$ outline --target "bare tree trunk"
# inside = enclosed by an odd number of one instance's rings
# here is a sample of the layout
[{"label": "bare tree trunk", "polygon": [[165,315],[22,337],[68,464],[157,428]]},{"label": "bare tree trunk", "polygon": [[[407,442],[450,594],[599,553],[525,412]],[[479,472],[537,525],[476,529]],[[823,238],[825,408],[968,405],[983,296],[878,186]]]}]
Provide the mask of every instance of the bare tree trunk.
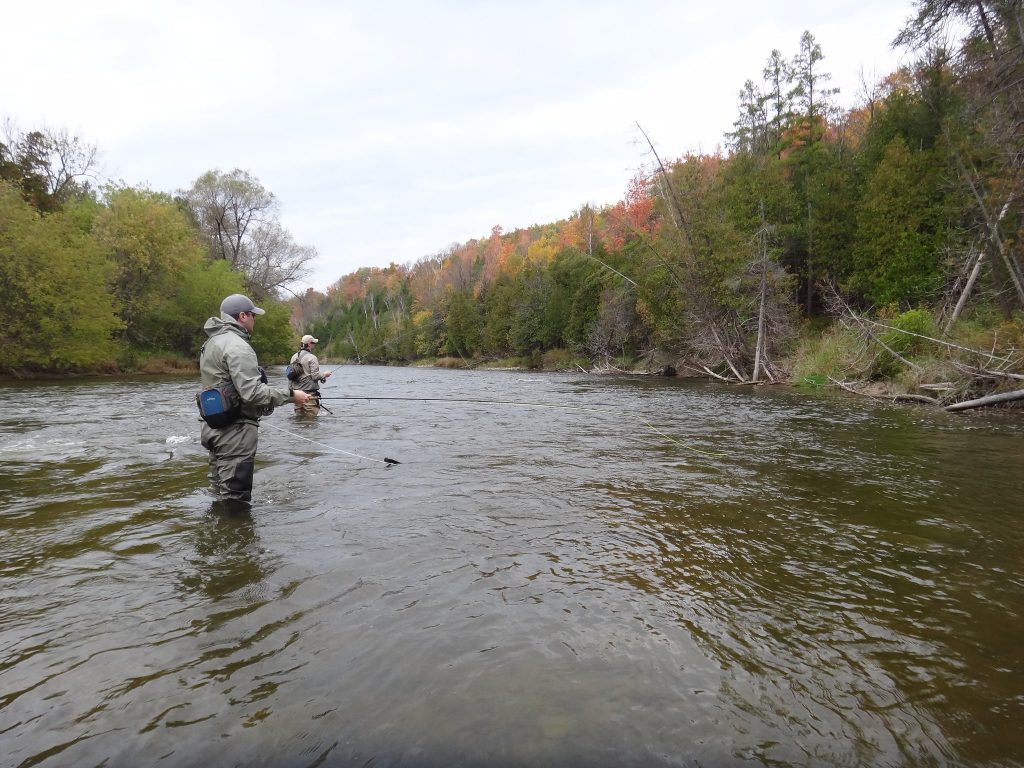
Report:
[{"label": "bare tree trunk", "polygon": [[670,208],[674,215],[673,219],[677,228],[686,238],[695,254],[696,249],[692,239],[692,235],[686,224],[686,220],[672,186],[671,181],[665,168],[650,139],[638,122],[637,127],[647,142],[660,170],[660,176],[667,190],[667,196]]},{"label": "bare tree trunk", "polygon": [[813,251],[814,247],[813,238],[813,229],[812,204],[808,201],[807,223],[808,221],[808,247],[806,269],[807,281],[805,299],[805,311],[808,318],[812,317],[813,309],[813,296],[814,286],[813,263]]},{"label": "bare tree trunk", "polygon": [[984,260],[985,253],[984,249],[979,249],[970,275],[965,285],[955,308],[943,332],[945,336],[948,335],[963,309],[978,277]]},{"label": "bare tree trunk", "polygon": [[762,275],[757,339],[755,349],[755,356],[752,380],[756,383],[758,380],[764,341],[766,302],[766,281]]},{"label": "bare tree trunk", "polygon": [[[768,233],[764,215],[764,203],[763,198],[760,203],[761,226],[757,234],[760,260],[760,297],[758,319],[758,326],[752,380],[755,384],[759,379],[759,372],[764,345],[767,283],[767,237]],[[765,373],[769,375],[766,368]]]},{"label": "bare tree trunk", "polygon": [[357,344],[353,334],[350,330],[348,333],[348,339],[354,350],[356,357],[357,363],[361,363],[362,356],[361,355]]}]

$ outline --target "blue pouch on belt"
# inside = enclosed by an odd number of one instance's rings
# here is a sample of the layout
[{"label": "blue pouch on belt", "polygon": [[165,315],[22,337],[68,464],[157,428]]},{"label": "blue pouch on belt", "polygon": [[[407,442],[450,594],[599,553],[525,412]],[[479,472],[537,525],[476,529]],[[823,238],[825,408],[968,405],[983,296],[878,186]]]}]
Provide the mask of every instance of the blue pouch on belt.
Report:
[{"label": "blue pouch on belt", "polygon": [[216,387],[207,388],[197,393],[195,397],[200,416],[210,427],[219,429],[227,426],[237,420],[241,413],[241,402],[234,387],[230,382]]}]

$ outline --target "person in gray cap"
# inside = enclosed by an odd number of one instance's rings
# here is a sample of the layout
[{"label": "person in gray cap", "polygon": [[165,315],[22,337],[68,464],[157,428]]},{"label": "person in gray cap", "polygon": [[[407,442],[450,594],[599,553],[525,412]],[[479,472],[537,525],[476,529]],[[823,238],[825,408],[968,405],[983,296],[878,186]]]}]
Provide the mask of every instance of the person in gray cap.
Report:
[{"label": "person in gray cap", "polygon": [[209,480],[219,499],[249,502],[251,498],[259,419],[291,399],[297,406],[308,401],[311,396],[300,389],[295,391],[269,386],[265,375],[258,365],[256,354],[249,342],[257,316],[265,313],[243,294],[232,294],[221,302],[219,317],[210,317],[202,327],[209,338],[200,350],[200,373],[203,389],[218,387],[234,392],[236,417],[229,424],[215,428],[206,423],[202,425],[201,443],[209,452]]},{"label": "person in gray cap", "polygon": [[291,357],[290,364],[300,371],[299,377],[294,383],[294,389],[300,389],[309,394],[312,399],[305,403],[295,405],[295,415],[318,415],[320,407],[320,384],[325,382],[334,372],[321,373],[318,359],[312,350],[318,339],[308,334],[301,338],[299,350]]}]

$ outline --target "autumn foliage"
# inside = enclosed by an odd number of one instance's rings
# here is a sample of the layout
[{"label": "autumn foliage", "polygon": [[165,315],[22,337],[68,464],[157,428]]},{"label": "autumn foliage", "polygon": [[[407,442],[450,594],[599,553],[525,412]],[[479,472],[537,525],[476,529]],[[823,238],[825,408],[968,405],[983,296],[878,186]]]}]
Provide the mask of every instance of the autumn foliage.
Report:
[{"label": "autumn foliage", "polygon": [[[361,269],[340,279],[324,295],[311,293],[294,302],[294,319],[327,340],[327,354],[364,362],[406,361],[439,355],[466,361],[514,357],[533,363],[555,348],[598,365],[626,359],[660,366],[666,359],[739,379],[776,372],[773,361],[803,321],[823,316],[837,291],[853,306],[891,314],[923,308],[936,313],[948,312],[962,286],[971,251],[988,248],[979,301],[995,300],[1006,314],[1024,306],[1021,272],[1019,134],[1018,103],[1005,100],[1006,89],[1020,85],[990,61],[1022,71],[1019,42],[1011,46],[1021,15],[992,15],[1013,28],[995,32],[980,26],[956,56],[931,49],[916,63],[866,85],[852,108],[840,110],[817,41],[805,32],[791,60],[773,50],[759,81],[748,80],[740,91],[739,114],[723,151],[659,158],[652,144],[645,168],[628,181],[621,200],[605,205],[584,204],[563,220],[509,231],[496,224],[486,236],[455,245],[408,265]],[[968,14],[960,5],[922,4],[922,13]]]}]

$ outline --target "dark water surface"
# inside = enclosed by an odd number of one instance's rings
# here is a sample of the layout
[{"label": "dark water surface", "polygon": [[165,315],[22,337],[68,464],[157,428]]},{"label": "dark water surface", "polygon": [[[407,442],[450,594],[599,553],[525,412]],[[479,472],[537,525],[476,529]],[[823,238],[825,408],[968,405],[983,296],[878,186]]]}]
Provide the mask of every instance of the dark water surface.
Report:
[{"label": "dark water surface", "polygon": [[[412,766],[1023,765],[1024,752],[1024,419],[1002,415],[950,415],[776,388],[755,390],[653,379],[343,367],[324,390],[336,394],[529,401],[635,412],[671,440],[626,413],[427,401],[336,402],[318,422],[299,422],[286,407],[263,422],[252,514],[227,513],[211,505],[188,378],[0,386],[0,766]],[[391,468],[337,451],[402,460]]]}]

